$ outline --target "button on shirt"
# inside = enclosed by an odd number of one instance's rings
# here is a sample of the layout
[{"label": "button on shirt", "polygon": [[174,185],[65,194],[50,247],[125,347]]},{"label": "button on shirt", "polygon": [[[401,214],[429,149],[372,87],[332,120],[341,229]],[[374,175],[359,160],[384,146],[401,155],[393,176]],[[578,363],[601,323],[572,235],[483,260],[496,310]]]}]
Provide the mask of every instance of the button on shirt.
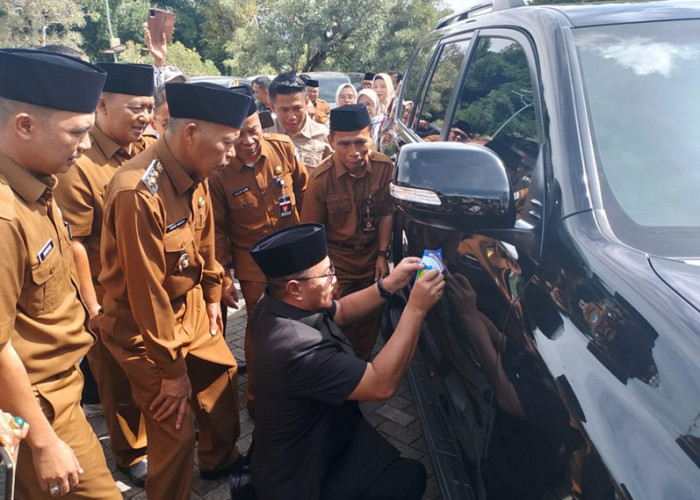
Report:
[{"label": "button on shirt", "polygon": [[89,133],[92,146],[77,160],[75,165],[66,173],[57,175],[58,184],[55,189],[55,197],[62,211],[64,219],[69,222],[73,237],[83,238],[93,279],[98,277],[101,268],[100,259],[100,238],[104,205],[104,191],[119,167],[154,143],[156,139],[152,134],[143,134],[141,138],[132,144],[130,151],[126,151],[100,130],[97,126],[93,126]]},{"label": "button on shirt", "polygon": [[4,277],[0,291],[0,345],[10,340],[23,362],[31,383],[35,385],[68,371],[86,354],[95,339],[85,330],[86,312],[79,299],[78,282],[67,230],[52,195],[52,189],[56,182],[53,176],[36,176],[25,170],[4,154],[0,153],[0,264],[0,276]]},{"label": "button on shirt", "polygon": [[[193,342],[198,333],[195,318],[204,306],[188,299],[189,293],[200,283],[206,303],[220,302],[223,270],[215,260],[213,215],[207,181],[196,181],[174,157],[165,139],[161,137],[155,145],[119,169],[105,193],[105,208],[102,233],[101,257],[103,266],[99,279],[108,296],[116,305],[106,300],[104,325],[113,335],[114,323],[125,314],[133,316],[134,325],[142,334],[148,356],[168,380],[186,374],[185,358],[188,342]],[[162,168],[156,177],[157,190],[152,194],[143,178],[147,168],[155,159]],[[215,351],[219,345],[213,342],[209,345],[213,353],[208,358],[205,350],[200,356],[218,362],[221,358]],[[228,353],[229,362],[234,363],[233,356]]]},{"label": "button on shirt", "polygon": [[325,158],[331,155],[333,151],[327,141],[329,131],[327,127],[311,119],[306,115],[304,124],[298,133],[292,134],[285,130],[277,118],[275,118],[273,127],[265,130],[265,132],[269,132],[288,135],[294,144],[299,160],[306,166],[309,173]]},{"label": "button on shirt", "polygon": [[252,322],[256,358],[265,360],[265,369],[256,374],[256,419],[254,432],[255,446],[252,459],[253,484],[260,498],[283,500],[292,497],[307,500],[319,499],[324,474],[333,457],[349,442],[361,415],[355,402],[345,400],[359,384],[367,364],[355,356],[351,346],[333,320],[335,304],[331,309],[319,312],[303,311],[272,297],[266,292],[254,310]]},{"label": "button on shirt", "polygon": [[[216,230],[216,254],[220,263],[225,264],[232,255],[236,277],[240,280],[266,282],[264,275],[250,255],[248,249],[264,236],[276,230],[298,224],[299,220],[298,210],[307,182],[308,175],[305,167],[295,156],[293,143],[286,135],[264,134],[260,143],[261,157],[251,166],[246,165],[237,157],[233,158],[227,167],[210,180]],[[291,214],[281,217],[280,200],[281,196],[289,196]],[[231,284],[230,273],[224,272],[224,287]]]}]

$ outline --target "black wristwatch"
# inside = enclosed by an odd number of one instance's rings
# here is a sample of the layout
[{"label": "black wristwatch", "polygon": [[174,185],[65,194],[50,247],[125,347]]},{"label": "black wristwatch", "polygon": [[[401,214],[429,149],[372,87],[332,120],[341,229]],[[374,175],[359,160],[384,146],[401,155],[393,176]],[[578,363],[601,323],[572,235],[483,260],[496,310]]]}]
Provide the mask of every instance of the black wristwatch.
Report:
[{"label": "black wristwatch", "polygon": [[388,291],[384,288],[383,283],[384,275],[377,280],[376,284],[380,295],[383,299],[387,299],[391,297],[393,294]]},{"label": "black wristwatch", "polygon": [[377,254],[378,256],[383,257],[387,259],[389,259],[390,255],[390,251],[388,250],[381,250],[377,252]]}]

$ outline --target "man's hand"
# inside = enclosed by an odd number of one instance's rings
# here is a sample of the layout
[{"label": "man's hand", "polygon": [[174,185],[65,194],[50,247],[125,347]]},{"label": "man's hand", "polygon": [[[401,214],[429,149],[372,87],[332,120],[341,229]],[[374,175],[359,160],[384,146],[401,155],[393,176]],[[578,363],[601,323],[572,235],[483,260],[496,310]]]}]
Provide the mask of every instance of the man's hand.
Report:
[{"label": "man's hand", "polygon": [[148,23],[144,22],[142,26],[144,31],[144,42],[149,52],[152,56],[154,60],[154,66],[158,67],[162,67],[166,65],[167,51],[166,34],[162,33],[161,40],[153,42],[150,31],[148,27]]},{"label": "man's hand", "polygon": [[414,308],[422,313],[426,312],[439,301],[443,294],[445,287],[445,278],[437,269],[433,269],[420,277],[416,282],[411,291],[406,308]]},{"label": "man's hand", "polygon": [[55,442],[49,445],[32,449],[32,458],[35,471],[42,491],[47,492],[51,487],[59,486],[60,490],[60,495],[66,495],[71,489],[79,484],[79,476],[83,471],[76,456],[70,447],[56,436]]},{"label": "man's hand", "polygon": [[409,284],[417,272],[424,267],[420,262],[421,259],[417,257],[406,257],[399,262],[399,263],[383,281],[383,285],[386,290],[391,293],[394,293]]},{"label": "man's hand", "polygon": [[7,447],[16,462],[17,458],[20,441],[26,437],[30,426],[25,421],[21,428],[18,427],[13,416],[0,410],[0,446]]},{"label": "man's hand", "polygon": [[223,332],[223,321],[220,304],[218,301],[213,303],[207,303],[207,312],[209,319],[209,331],[212,336],[216,335],[219,331]]},{"label": "man's hand", "polygon": [[222,295],[222,300],[226,305],[235,309],[238,309],[238,300],[239,300],[236,288],[234,283],[231,283],[231,285],[223,288]]},{"label": "man's hand", "polygon": [[389,268],[388,263],[386,258],[382,256],[378,256],[376,260],[375,267],[375,275],[374,280],[377,281],[380,277],[389,275]]},{"label": "man's hand", "polygon": [[162,379],[160,393],[150,406],[150,410],[154,412],[153,418],[158,422],[161,422],[176,414],[175,429],[179,430],[181,426],[192,391],[191,384],[187,374],[185,374],[175,379]]}]

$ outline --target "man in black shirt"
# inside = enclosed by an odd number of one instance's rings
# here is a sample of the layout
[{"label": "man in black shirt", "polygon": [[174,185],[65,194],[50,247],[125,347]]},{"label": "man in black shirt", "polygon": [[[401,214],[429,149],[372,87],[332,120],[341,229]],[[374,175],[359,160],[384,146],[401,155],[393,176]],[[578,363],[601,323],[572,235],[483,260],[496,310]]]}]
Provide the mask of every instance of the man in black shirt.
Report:
[{"label": "man in black shirt", "polygon": [[336,281],[333,263],[328,259],[324,227],[318,224],[303,224],[269,234],[250,249],[252,255],[268,279],[269,287],[256,308],[252,320],[254,349],[261,366],[256,381],[256,422],[251,468],[255,492],[261,500],[294,498],[304,500],[327,499],[420,499],[425,487],[425,470],[419,462],[399,457],[399,452],[385,440],[362,418],[356,401],[388,399],[394,394],[411,360],[424,317],[442,295],[445,285],[443,276],[432,270],[417,280],[396,330],[383,349],[368,363],[356,357],[350,344],[338,326],[375,311],[388,296],[406,286],[422,266],[418,258],[406,258],[386,277],[369,287],[334,301],[333,290]]}]

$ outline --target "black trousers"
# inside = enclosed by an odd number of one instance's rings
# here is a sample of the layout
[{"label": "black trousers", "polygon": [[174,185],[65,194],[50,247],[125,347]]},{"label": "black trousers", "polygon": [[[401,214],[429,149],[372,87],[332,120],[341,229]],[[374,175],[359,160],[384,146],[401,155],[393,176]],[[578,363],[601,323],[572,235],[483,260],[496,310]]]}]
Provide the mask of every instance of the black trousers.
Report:
[{"label": "black trousers", "polygon": [[395,460],[370,486],[357,500],[418,500],[422,497],[426,487],[426,471],[423,465],[418,461],[402,457]]}]

